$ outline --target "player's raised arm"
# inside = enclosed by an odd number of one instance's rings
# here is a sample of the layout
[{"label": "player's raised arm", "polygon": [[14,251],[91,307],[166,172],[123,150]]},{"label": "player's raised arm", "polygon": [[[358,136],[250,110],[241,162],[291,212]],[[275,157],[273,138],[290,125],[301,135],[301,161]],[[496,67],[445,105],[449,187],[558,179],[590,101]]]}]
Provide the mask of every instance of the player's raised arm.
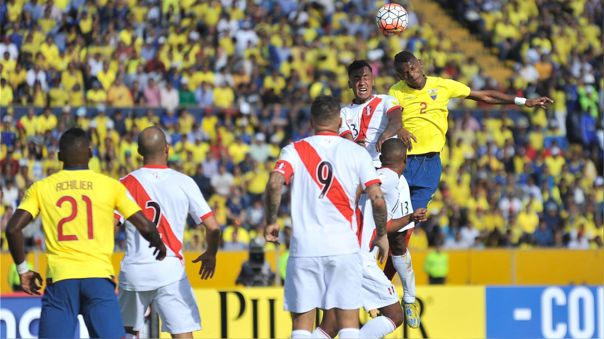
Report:
[{"label": "player's raised arm", "polygon": [[276,243],[278,242],[279,225],[277,223],[278,212],[281,201],[282,186],[286,183],[285,175],[278,170],[279,163],[276,168],[271,174],[266,187],[266,197],[265,212],[267,225],[265,228],[265,237],[266,241]]},{"label": "player's raised arm", "polygon": [[153,254],[155,255],[157,260],[163,260],[166,255],[166,248],[154,224],[145,217],[142,211],[138,211],[131,216],[126,220],[133,224],[143,237],[150,243],[150,247],[154,247],[155,249]]},{"label": "player's raised arm", "polygon": [[387,257],[389,250],[386,225],[387,221],[387,209],[384,195],[378,183],[374,183],[366,187],[366,193],[368,198],[371,202],[376,229],[376,237],[372,245],[379,248],[378,260],[383,263]]},{"label": "player's raised arm", "polygon": [[41,288],[42,282],[42,278],[39,273],[30,270],[25,259],[24,244],[24,240],[22,230],[33,220],[33,216],[29,212],[22,209],[17,209],[9,220],[7,225],[6,234],[11,255],[17,266],[17,272],[19,273],[22,290],[31,295],[40,295],[39,289]]},{"label": "player's raised arm", "polygon": [[402,108],[397,104],[387,112],[388,118],[388,124],[384,132],[380,135],[376,144],[376,150],[381,153],[381,147],[384,142],[389,139],[400,134],[403,128],[402,121]]},{"label": "player's raised arm", "polygon": [[547,97],[541,97],[530,99],[519,97],[515,97],[498,91],[492,90],[472,90],[467,98],[475,101],[482,102],[489,104],[515,104],[520,106],[535,107],[539,107],[545,109],[554,102],[551,98]]}]

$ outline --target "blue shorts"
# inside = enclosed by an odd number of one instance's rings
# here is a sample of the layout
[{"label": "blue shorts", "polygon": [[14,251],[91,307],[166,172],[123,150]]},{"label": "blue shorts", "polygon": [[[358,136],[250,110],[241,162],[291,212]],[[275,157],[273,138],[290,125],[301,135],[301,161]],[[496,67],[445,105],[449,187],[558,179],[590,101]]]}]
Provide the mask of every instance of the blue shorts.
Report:
[{"label": "blue shorts", "polygon": [[426,208],[438,188],[440,180],[442,169],[440,154],[435,152],[424,155],[409,155],[407,159],[407,164],[403,174],[409,185],[412,206],[414,210],[421,208]]},{"label": "blue shorts", "polygon": [[125,336],[124,326],[120,314],[120,310],[115,292],[115,285],[111,280],[104,278],[87,278],[85,279],[70,279],[48,284],[45,290],[42,300],[42,308],[39,329],[39,337],[50,338],[69,338],[80,337],[76,331],[78,322],[77,315],[82,314],[91,338],[120,338]]}]

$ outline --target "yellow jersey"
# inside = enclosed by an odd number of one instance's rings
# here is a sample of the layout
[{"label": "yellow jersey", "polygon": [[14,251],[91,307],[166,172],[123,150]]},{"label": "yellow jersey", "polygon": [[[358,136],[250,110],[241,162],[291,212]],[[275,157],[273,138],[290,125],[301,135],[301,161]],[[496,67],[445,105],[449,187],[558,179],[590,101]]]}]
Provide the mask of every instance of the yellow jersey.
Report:
[{"label": "yellow jersey", "polygon": [[388,94],[396,98],[402,108],[403,120],[403,126],[416,137],[417,141],[408,153],[409,155],[418,154],[423,154],[433,152],[441,152],[445,144],[448,125],[448,103],[451,98],[464,98],[470,95],[471,89],[467,86],[457,81],[438,77],[432,77],[428,76],[424,87],[420,90],[409,87],[404,81],[400,81],[391,87]]},{"label": "yellow jersey", "polygon": [[48,261],[47,276],[55,282],[67,279],[96,278],[109,278],[114,275],[111,259],[114,247],[114,209],[127,219],[141,209],[127,196],[126,189],[120,182],[90,170],[62,170],[33,184],[27,191],[22,202],[18,208],[29,212],[34,218],[41,213]]}]

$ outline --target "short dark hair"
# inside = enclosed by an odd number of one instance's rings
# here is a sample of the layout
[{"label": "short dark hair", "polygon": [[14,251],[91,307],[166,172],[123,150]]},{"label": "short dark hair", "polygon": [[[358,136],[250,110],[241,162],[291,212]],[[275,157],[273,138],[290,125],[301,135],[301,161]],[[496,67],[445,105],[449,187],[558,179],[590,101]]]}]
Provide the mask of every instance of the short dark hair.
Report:
[{"label": "short dark hair", "polygon": [[410,52],[405,50],[406,51],[399,52],[399,53],[395,55],[394,60],[395,63],[405,63],[410,62],[416,60],[418,60],[413,53]]},{"label": "short dark hair", "polygon": [[371,65],[365,60],[355,60],[350,64],[348,65],[347,70],[348,75],[350,76],[352,72],[361,69],[365,67],[369,68],[370,71],[373,71]]},{"label": "short dark hair", "polygon": [[336,117],[339,117],[340,111],[340,104],[334,97],[330,96],[323,95],[316,97],[311,106],[311,115],[314,121],[320,124],[326,122],[328,122]]},{"label": "short dark hair", "polygon": [[80,128],[75,127],[69,129],[61,135],[59,142],[59,152],[67,152],[76,148],[80,149],[84,148],[85,149],[89,147],[90,140],[87,134],[84,130]]},{"label": "short dark hair", "polygon": [[387,140],[382,144],[381,151],[380,159],[382,163],[386,163],[390,164],[405,156],[407,148],[403,140],[396,138],[392,138]]}]

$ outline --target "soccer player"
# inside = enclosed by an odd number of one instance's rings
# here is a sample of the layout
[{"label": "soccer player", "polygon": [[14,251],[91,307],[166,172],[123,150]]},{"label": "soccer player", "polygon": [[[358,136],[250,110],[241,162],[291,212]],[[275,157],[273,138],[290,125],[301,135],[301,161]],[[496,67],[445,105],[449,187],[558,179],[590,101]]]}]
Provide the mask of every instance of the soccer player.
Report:
[{"label": "soccer player", "polygon": [[130,173],[121,180],[144,213],[157,227],[168,249],[166,258],[160,262],[154,261],[146,241],[130,223],[126,221],[126,252],[122,262],[119,277],[119,293],[118,298],[127,333],[134,335],[143,328],[145,311],[150,304],[159,312],[163,331],[168,332],[175,338],[192,338],[192,332],[201,329],[200,317],[193,290],[186,275],[182,248],[184,232],[188,215],[197,222],[206,226],[208,249],[192,262],[201,262],[200,275],[202,279],[211,278],[214,273],[220,236],[219,226],[211,210],[193,179],[167,167],[169,148],[164,131],[154,126],[145,129],[138,135],[138,152],[143,158],[143,167]]},{"label": "soccer player", "polygon": [[[515,97],[493,90],[472,90],[464,84],[453,80],[427,76],[423,73],[421,61],[408,51],[402,51],[394,57],[394,68],[400,81],[390,88],[389,95],[397,99],[402,108],[403,130],[404,138],[413,140],[408,146],[408,161],[404,175],[409,184],[412,208],[426,208],[439,184],[442,168],[439,154],[444,146],[448,124],[448,103],[451,98],[466,98],[489,104],[510,104],[514,103],[521,106],[545,108],[554,101],[547,97],[542,97],[531,99]],[[407,268],[411,266],[411,259],[407,248],[411,231],[397,233],[395,237],[390,237],[391,243],[392,261],[386,264],[386,274],[391,278],[395,271],[387,268],[394,266],[403,281]],[[412,308],[410,318],[418,320],[409,322],[410,326],[419,325],[419,316],[416,306]],[[409,303],[411,298],[404,302]]]},{"label": "soccer player", "polygon": [[[394,331],[403,321],[403,311],[394,287],[378,266],[376,260],[376,250],[370,246],[375,234],[375,225],[373,221],[371,204],[366,201],[363,194],[360,204],[364,208],[361,218],[362,222],[358,233],[360,237],[361,251],[363,258],[363,279],[361,293],[364,308],[369,311],[378,309],[381,315],[367,322],[360,330],[359,337],[364,338],[381,338]],[[383,167],[377,170],[388,209],[388,216],[387,229],[388,233],[395,233],[402,229],[406,229],[416,221],[425,221],[426,209],[420,209],[416,212],[403,214],[406,204],[410,204],[407,188],[407,196],[401,201],[400,183],[405,180],[402,176],[406,161],[406,147],[403,141],[395,138],[386,140],[382,145],[380,159]],[[324,312],[320,329],[330,337],[335,337],[337,331],[334,312],[330,310]]]},{"label": "soccer player", "polygon": [[339,130],[340,136],[350,139],[366,148],[373,160],[376,168],[380,168],[379,157],[381,144],[389,138],[396,137],[402,127],[401,109],[395,98],[388,95],[373,94],[373,75],[371,65],[366,60],[354,60],[347,68],[349,78],[348,83],[354,94],[354,98],[351,103],[341,108],[340,112],[342,123]]},{"label": "soccer player", "polygon": [[292,190],[292,234],[289,257],[284,289],[284,309],[291,312],[293,329],[291,338],[308,338],[322,335],[313,331],[316,307],[324,310],[335,309],[336,323],[341,338],[358,338],[358,312],[362,302],[359,292],[361,287],[362,263],[356,232],[355,211],[358,193],[365,191],[372,205],[376,229],[376,237],[372,244],[379,248],[378,259],[383,262],[388,252],[388,242],[386,234],[387,211],[384,196],[379,186],[379,181],[368,152],[360,146],[337,135],[341,120],[339,113],[340,105],[332,96],[318,96],[311,106],[311,121],[315,134],[283,148],[267,185],[265,240],[272,242],[278,242],[279,226],[277,222],[277,214],[281,200],[282,186],[289,183]]},{"label": "soccer player", "polygon": [[[339,131],[341,136],[348,138],[364,146],[372,157],[374,166],[378,168],[381,166],[379,159],[380,155],[380,148],[383,142],[400,134],[405,144],[410,144],[414,136],[402,127],[401,108],[395,98],[389,95],[373,95],[373,73],[370,65],[365,60],[356,60],[348,66],[349,86],[352,90],[355,97],[352,103],[342,108],[340,112],[343,121]],[[415,279],[411,261],[411,257],[406,248],[401,248],[399,238],[404,240],[409,238],[414,223],[396,233],[387,235],[393,244],[391,250],[392,256],[388,258],[388,267],[392,267],[393,262],[398,271],[405,291],[403,303],[405,308],[405,315],[411,328],[419,326],[419,314],[415,300]],[[407,192],[407,197],[409,190],[406,179],[401,176],[401,193]],[[402,200],[406,202],[404,206],[405,214],[413,211],[410,201]]]},{"label": "soccer player", "polygon": [[166,254],[166,249],[155,226],[144,215],[141,210],[127,195],[126,188],[117,181],[87,169],[92,154],[89,138],[81,128],[71,128],[62,135],[59,142],[59,160],[63,162],[63,170],[35,183],[28,189],[22,202],[8,223],[7,234],[10,251],[19,271],[22,289],[27,293],[39,295],[42,279],[39,273],[29,270],[24,260],[24,242],[22,229],[41,213],[48,259],[47,284],[43,298],[39,330],[39,337],[72,337],[75,332],[78,314],[82,314],[91,337],[116,338],[124,336],[124,329],[115,292],[114,273],[111,258],[114,247],[114,210],[118,211],[137,228],[141,235],[149,242],[155,260],[162,260]]}]

